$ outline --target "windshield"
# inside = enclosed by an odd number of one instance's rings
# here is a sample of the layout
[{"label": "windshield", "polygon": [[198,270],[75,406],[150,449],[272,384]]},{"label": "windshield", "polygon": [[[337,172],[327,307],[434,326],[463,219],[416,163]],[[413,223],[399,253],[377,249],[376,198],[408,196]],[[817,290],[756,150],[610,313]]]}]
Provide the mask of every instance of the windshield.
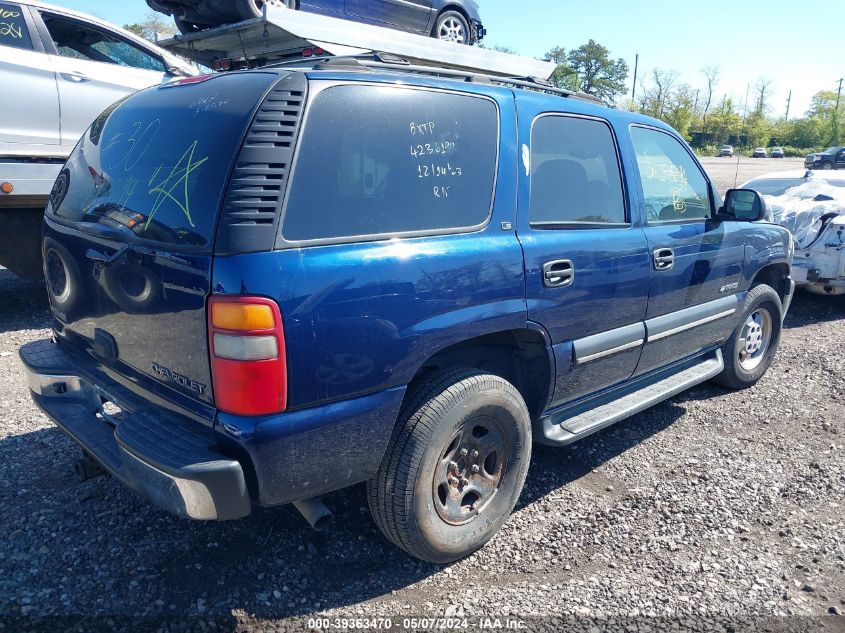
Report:
[{"label": "windshield", "polygon": [[833,154],[837,152],[840,148],[836,147],[831,147],[822,152],[825,154]]}]

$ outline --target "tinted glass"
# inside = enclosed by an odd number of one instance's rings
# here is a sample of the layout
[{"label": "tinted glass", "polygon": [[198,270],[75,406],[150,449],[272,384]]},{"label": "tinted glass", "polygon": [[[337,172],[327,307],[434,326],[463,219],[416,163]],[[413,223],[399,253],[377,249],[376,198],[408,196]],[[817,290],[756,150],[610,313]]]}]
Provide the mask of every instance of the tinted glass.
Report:
[{"label": "tinted glass", "polygon": [[631,134],[638,164],[643,190],[648,222],[694,220],[709,217],[711,213],[711,206],[707,181],[698,166],[681,143],[669,134],[648,128],[632,127]]},{"label": "tinted glass", "polygon": [[20,7],[15,5],[0,3],[0,45],[32,50],[32,43],[28,29]]},{"label": "tinted glass", "polygon": [[546,116],[537,120],[533,126],[531,142],[531,176],[530,219],[532,226],[587,223],[625,223],[625,208],[617,155],[611,130],[606,123],[588,119],[554,116]]},{"label": "tinted glass", "polygon": [[483,98],[405,88],[346,85],[328,88],[316,96],[309,110],[299,146],[299,152],[281,232],[286,240],[294,241],[424,232],[474,227],[484,223],[490,212],[496,169],[498,141],[498,113],[495,104]]},{"label": "tinted glass", "polygon": [[251,73],[217,76],[209,81],[145,90],[112,107],[97,118],[78,144],[61,173],[52,193],[48,210],[67,220],[106,225],[124,234],[128,241],[138,239],[199,248],[211,244],[221,198],[227,182],[232,162],[255,107],[275,75]]},{"label": "tinted glass", "polygon": [[134,44],[101,30],[87,27],[75,21],[65,19],[54,15],[44,14],[43,19],[60,55],[66,57],[114,64],[148,70],[164,72],[165,68],[163,62]]}]

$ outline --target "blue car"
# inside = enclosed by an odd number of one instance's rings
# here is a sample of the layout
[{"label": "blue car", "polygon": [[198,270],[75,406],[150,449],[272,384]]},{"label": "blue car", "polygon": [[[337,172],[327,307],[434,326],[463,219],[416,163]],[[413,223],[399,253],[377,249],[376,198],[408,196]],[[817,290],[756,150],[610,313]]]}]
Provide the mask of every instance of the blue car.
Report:
[{"label": "blue car", "polygon": [[[485,34],[477,3],[472,0],[276,0],[273,4],[279,4],[295,9],[428,35],[443,40],[464,44],[473,44],[481,40]],[[161,0],[147,0],[148,5],[155,10],[173,16],[181,33],[192,32],[217,25],[262,16],[265,0]]]},{"label": "blue car", "polygon": [[723,199],[682,137],[662,122],[551,88],[539,92],[504,83],[438,78],[407,72],[399,62],[370,69],[354,58],[184,79],[137,93],[104,112],[77,146],[57,180],[44,215],[43,248],[53,329],[51,337],[24,345],[20,352],[35,403],[85,450],[80,473],[103,471],[175,515],[204,520],[233,520],[261,507],[292,503],[318,528],[329,515],[319,496],[366,481],[372,519],[390,541],[418,558],[444,564],[481,548],[508,519],[527,476],[533,441],[563,447],[709,379],[734,390],[753,387],[771,365],[794,288],[790,275],[794,246],[788,229],[765,222],[765,201],[753,190],[730,190]]}]

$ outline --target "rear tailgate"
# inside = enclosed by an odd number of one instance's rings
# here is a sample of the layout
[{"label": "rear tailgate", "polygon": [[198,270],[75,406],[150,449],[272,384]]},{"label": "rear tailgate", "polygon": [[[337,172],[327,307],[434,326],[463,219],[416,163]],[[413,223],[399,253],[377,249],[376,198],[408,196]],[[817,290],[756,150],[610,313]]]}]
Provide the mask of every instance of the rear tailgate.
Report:
[{"label": "rear tailgate", "polygon": [[67,345],[92,355],[124,384],[161,395],[166,400],[212,404],[206,318],[206,299],[211,290],[211,272],[218,215],[232,168],[245,134],[258,106],[279,74],[254,72],[215,76],[205,80],[189,80],[140,92],[104,112],[80,141],[57,180],[47,211],[44,238],[45,268],[57,332]]}]

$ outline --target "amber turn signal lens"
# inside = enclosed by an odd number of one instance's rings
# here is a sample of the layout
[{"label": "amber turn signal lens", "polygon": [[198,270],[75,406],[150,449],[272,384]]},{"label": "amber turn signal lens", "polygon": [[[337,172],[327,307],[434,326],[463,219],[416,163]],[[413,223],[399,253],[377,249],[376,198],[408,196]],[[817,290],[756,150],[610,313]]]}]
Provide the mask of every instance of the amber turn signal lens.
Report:
[{"label": "amber turn signal lens", "polygon": [[12,184],[8,182],[3,182],[1,183],[0,184],[0,191],[5,194],[10,194],[12,193],[14,188]]},{"label": "amber turn signal lens", "polygon": [[273,329],[275,325],[273,313],[270,307],[266,305],[220,302],[216,302],[211,305],[211,317],[212,325],[216,328],[224,330],[244,331],[265,330]]}]

